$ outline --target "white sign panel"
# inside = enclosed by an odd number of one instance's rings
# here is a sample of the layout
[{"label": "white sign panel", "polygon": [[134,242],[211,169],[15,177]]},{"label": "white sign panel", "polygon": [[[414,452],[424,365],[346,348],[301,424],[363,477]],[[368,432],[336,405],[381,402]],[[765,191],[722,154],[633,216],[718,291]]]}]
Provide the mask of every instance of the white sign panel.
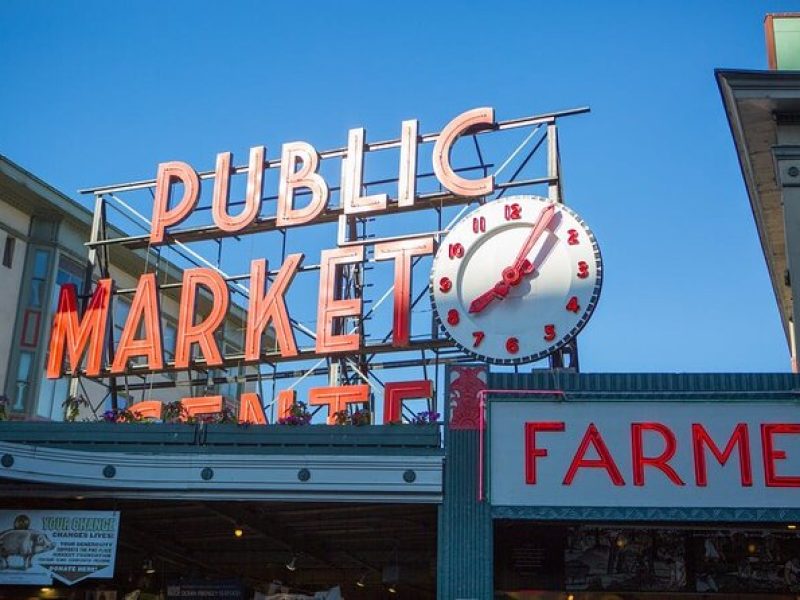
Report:
[{"label": "white sign panel", "polygon": [[800,507],[800,407],[787,403],[680,402],[544,402],[492,400],[489,404],[488,429],[490,502],[497,506],[585,507],[786,508]]},{"label": "white sign panel", "polygon": [[0,585],[47,585],[53,583],[53,577],[69,586],[86,578],[113,578],[119,520],[119,512],[101,511],[24,510],[0,510]]}]

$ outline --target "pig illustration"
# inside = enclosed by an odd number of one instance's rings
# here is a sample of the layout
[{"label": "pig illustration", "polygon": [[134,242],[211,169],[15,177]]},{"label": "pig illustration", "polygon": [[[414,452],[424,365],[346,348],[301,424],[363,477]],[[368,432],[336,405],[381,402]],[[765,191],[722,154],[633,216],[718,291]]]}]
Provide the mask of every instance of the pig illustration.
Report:
[{"label": "pig illustration", "polygon": [[31,566],[31,560],[33,556],[53,549],[55,545],[45,533],[34,530],[22,530],[14,529],[0,533],[0,568],[4,569],[8,567],[8,558],[11,556],[19,556],[23,559],[24,569],[29,569]]}]

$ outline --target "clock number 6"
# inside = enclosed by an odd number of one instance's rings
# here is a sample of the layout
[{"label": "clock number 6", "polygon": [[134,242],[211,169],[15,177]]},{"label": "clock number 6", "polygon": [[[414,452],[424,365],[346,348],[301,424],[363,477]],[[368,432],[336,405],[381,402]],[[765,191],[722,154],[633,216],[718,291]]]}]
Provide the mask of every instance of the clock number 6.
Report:
[{"label": "clock number 6", "polygon": [[589,270],[587,262],[583,261],[579,261],[577,265],[578,269],[577,277],[584,279],[589,276]]},{"label": "clock number 6", "polygon": [[515,337],[509,337],[506,342],[506,349],[510,354],[515,354],[519,352],[519,340]]},{"label": "clock number 6", "polygon": [[449,259],[462,258],[464,255],[464,246],[460,243],[456,243],[454,244],[450,244],[448,248]]}]

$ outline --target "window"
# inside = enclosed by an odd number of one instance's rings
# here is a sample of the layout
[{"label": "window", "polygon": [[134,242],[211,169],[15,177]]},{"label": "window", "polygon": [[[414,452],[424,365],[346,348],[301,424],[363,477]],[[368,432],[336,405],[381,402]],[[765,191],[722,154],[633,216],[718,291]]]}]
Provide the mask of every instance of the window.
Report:
[{"label": "window", "polygon": [[6,237],[5,244],[3,254],[3,267],[11,268],[13,264],[13,257],[15,245],[15,238],[9,235]]}]

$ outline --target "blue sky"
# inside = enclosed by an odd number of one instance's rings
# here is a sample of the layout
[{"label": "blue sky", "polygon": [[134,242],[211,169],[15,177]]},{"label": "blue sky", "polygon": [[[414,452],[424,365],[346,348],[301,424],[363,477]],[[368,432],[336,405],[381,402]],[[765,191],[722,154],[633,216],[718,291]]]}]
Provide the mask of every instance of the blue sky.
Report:
[{"label": "blue sky", "polygon": [[158,162],[183,159],[199,169],[211,169],[217,151],[231,150],[242,164],[250,146],[265,144],[273,158],[282,142],[305,139],[320,149],[344,146],[349,127],[366,126],[369,140],[396,137],[402,119],[419,118],[422,131],[435,131],[464,109],[493,105],[499,120],[589,104],[593,112],[562,121],[561,146],[566,202],[579,212],[595,232],[604,254],[606,278],[600,305],[581,338],[581,363],[585,371],[786,371],[789,355],[713,72],[714,67],[765,69],[763,14],[793,9],[789,2],[546,2],[344,2],[292,3],[242,2],[141,2],[133,3],[5,1],[0,6],[0,152],[76,199],[81,187],[154,177]]}]

